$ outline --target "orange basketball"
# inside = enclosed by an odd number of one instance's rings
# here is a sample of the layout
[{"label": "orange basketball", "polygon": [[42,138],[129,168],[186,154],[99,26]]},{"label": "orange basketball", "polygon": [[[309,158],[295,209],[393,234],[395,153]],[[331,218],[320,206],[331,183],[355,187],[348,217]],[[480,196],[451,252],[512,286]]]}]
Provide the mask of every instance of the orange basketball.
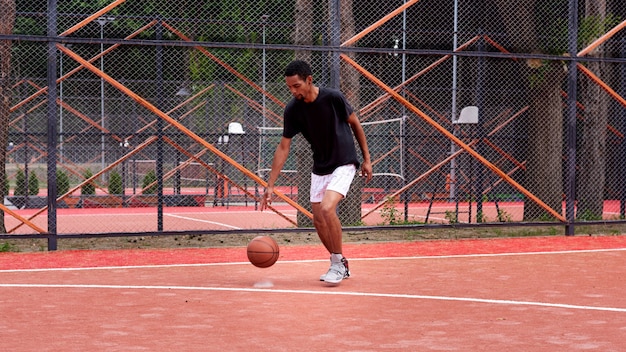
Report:
[{"label": "orange basketball", "polygon": [[272,237],[266,236],[257,236],[251,240],[247,247],[247,255],[250,262],[255,266],[261,268],[266,268],[272,266],[277,260],[279,256],[279,248],[277,242]]}]

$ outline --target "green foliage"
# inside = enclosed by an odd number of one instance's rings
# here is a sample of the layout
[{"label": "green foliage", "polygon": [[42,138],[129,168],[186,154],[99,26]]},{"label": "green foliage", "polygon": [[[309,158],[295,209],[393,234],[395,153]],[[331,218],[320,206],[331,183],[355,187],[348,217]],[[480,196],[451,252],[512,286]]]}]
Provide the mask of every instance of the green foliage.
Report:
[{"label": "green foliage", "polygon": [[383,219],[383,225],[408,225],[423,224],[423,222],[417,221],[413,218],[411,220],[407,220],[403,219],[404,213],[396,208],[397,203],[395,197],[387,197],[384,203],[380,212],[381,216]]},{"label": "green foliage", "polygon": [[608,14],[604,19],[599,16],[588,16],[583,18],[579,21],[578,42],[579,50],[587,46],[597,39],[606,32],[620,23],[620,17],[613,14]]},{"label": "green foliage", "polygon": [[499,209],[497,212],[498,214],[498,218],[499,222],[511,222],[512,220],[512,218],[510,214],[503,210]]},{"label": "green foliage", "polygon": [[0,252],[11,252],[15,251],[15,249],[13,245],[9,243],[5,242],[1,244],[0,245]]},{"label": "green foliage", "polygon": [[[569,36],[568,30],[569,24],[567,19],[555,19],[553,14],[549,7],[544,6],[539,2],[541,6],[536,13],[536,21],[541,22],[537,26],[540,37],[545,38],[541,43],[541,49],[542,53],[554,55],[562,55],[568,53],[568,43],[567,39]],[[578,24],[577,43],[578,50],[581,50],[590,44],[616,25],[620,23],[620,17],[613,14],[608,14],[603,18],[599,16],[586,16],[580,19]],[[534,72],[530,75],[530,86],[535,88],[543,83],[549,70],[555,70],[554,65],[561,65],[562,63],[536,59],[536,64]],[[548,22],[544,19],[550,19]]]},{"label": "green foliage", "polygon": [[123,193],[122,184],[122,178],[120,174],[116,171],[114,170],[110,172],[109,177],[109,181],[108,188],[109,194],[121,194]]},{"label": "green foliage", "polygon": [[65,172],[61,170],[57,170],[56,172],[57,192],[58,195],[62,195],[68,192],[70,187],[70,183],[69,178]]},{"label": "green foliage", "polygon": [[[81,186],[81,194],[84,195],[95,195],[95,185],[92,183],[88,183]],[[87,169],[84,173],[83,177],[84,175],[85,180],[91,178],[93,175],[90,169]]]},{"label": "green foliage", "polygon": [[[577,38],[578,51],[587,46],[597,39],[603,34],[621,22],[620,17],[613,14],[607,14],[604,18],[597,16],[586,16],[579,19]],[[538,27],[543,35],[547,38],[542,48],[543,52],[548,54],[561,55],[568,52],[567,44],[568,32],[568,23],[567,19],[554,19],[549,12],[546,16],[553,19]]]},{"label": "green foliage", "polygon": [[568,36],[568,24],[567,20],[559,19],[553,19],[545,25],[537,26],[539,33],[545,40],[539,43],[541,52],[545,54],[559,55],[568,52],[568,44],[567,40]]},{"label": "green foliage", "polygon": [[28,195],[37,195],[39,192],[39,181],[37,177],[35,172],[31,172],[27,183],[25,175],[24,170],[18,169],[16,175],[16,185],[14,191],[14,196],[26,196],[28,191]]},{"label": "green foliage", "polygon": [[585,221],[589,221],[602,220],[602,218],[601,214],[597,214],[588,209],[587,209],[577,214],[577,219],[580,220]]},{"label": "green foliage", "polygon": [[16,175],[16,183],[14,191],[14,195],[17,196],[25,196],[27,190],[26,185],[26,181],[24,171],[20,169],[18,169]]},{"label": "green foliage", "polygon": [[[156,181],[157,181],[156,174],[154,170],[150,170],[144,177],[142,182],[143,194],[155,194],[157,190],[157,186]],[[149,187],[147,186],[152,185]]]},{"label": "green foliage", "polygon": [[401,221],[400,217],[401,213],[396,207],[396,200],[392,197],[387,197],[383,206],[380,212],[381,216],[383,219],[383,224],[394,225],[398,225]]},{"label": "green foliage", "polygon": [[449,222],[451,224],[455,224],[459,222],[458,219],[457,213],[456,212],[447,210],[445,213],[445,217]]},{"label": "green foliage", "polygon": [[28,189],[29,195],[33,195],[34,196],[39,194],[39,181],[37,176],[35,172],[33,172],[35,171],[31,172],[28,181]]},{"label": "green foliage", "polygon": [[548,212],[542,212],[538,218],[535,220],[547,222],[555,221],[555,219],[553,215],[546,213]]},{"label": "green foliage", "polygon": [[353,227],[364,226],[368,225],[362,220],[360,220],[354,223],[346,224],[343,226],[349,227]]}]

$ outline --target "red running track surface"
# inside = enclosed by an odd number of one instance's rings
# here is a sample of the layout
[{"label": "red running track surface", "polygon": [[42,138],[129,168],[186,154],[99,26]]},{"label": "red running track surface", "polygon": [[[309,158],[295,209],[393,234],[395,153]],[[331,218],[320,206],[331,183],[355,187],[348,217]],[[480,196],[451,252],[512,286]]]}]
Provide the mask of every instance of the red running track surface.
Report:
[{"label": "red running track surface", "polygon": [[10,351],[325,351],[333,350],[354,351],[623,351],[626,338],[626,236],[558,237],[428,241],[344,245],[345,254],[349,257],[353,276],[337,286],[329,286],[317,280],[328,267],[328,257],[321,245],[299,246],[282,246],[279,262],[269,269],[259,269],[246,262],[245,248],[79,251],[28,253],[0,253],[0,331],[3,349]]}]

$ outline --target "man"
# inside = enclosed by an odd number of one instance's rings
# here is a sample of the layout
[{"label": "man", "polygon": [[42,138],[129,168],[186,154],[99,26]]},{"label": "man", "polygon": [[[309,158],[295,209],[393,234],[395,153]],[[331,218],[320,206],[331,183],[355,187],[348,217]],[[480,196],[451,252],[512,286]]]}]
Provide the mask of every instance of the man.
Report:
[{"label": "man", "polygon": [[293,61],[285,68],[285,81],[293,97],[285,108],[283,134],[274,156],[267,186],[259,207],[263,211],[271,201],[274,185],[289,154],[292,138],[300,132],[310,144],[313,154],[313,168],[311,176],[311,193],[310,198],[313,215],[313,222],[321,241],[330,254],[331,265],[327,273],[321,276],[320,280],[332,284],[337,284],[350,275],[347,258],[343,257],[342,246],[342,230],[340,221],[336,210],[339,202],[346,196],[359,164],[353,138],[353,133],[359,145],[363,159],[361,171],[368,183],[372,177],[372,167],[365,134],[361,125],[353,110],[340,91],[315,86],[313,82],[311,67],[305,61]]}]

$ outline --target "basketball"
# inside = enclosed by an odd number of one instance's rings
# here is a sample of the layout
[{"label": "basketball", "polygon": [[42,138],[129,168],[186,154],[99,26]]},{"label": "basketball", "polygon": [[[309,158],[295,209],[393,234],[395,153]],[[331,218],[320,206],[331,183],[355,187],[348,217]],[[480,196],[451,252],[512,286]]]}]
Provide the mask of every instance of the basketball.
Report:
[{"label": "basketball", "polygon": [[250,262],[255,266],[261,268],[266,268],[272,266],[277,260],[279,256],[279,248],[277,243],[272,237],[266,236],[257,236],[251,240],[247,247],[247,255]]}]

